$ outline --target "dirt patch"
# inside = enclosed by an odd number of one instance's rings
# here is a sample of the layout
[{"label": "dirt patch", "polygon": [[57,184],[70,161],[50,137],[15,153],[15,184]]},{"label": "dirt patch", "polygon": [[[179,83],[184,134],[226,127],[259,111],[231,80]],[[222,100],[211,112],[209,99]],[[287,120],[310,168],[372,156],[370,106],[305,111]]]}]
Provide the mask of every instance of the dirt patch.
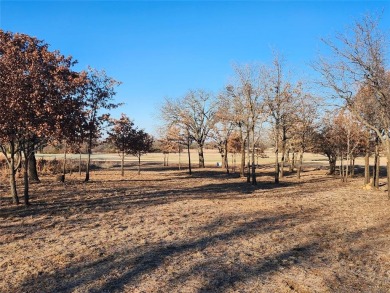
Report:
[{"label": "dirt patch", "polygon": [[0,190],[0,292],[390,292],[390,229],[389,202],[384,191],[363,190],[360,178],[346,184],[326,175],[324,170],[314,170],[304,173],[300,182],[293,176],[284,177],[281,184],[274,185],[268,170],[263,170],[257,186],[248,185],[241,177],[223,174],[221,169],[194,170],[194,176],[188,176],[184,171],[155,169],[137,176],[135,171],[128,171],[124,180],[116,169],[94,171],[91,183],[82,183],[78,175],[68,176],[65,184],[54,182],[54,177],[43,178],[42,183],[31,185],[32,207],[10,206],[5,187]]}]

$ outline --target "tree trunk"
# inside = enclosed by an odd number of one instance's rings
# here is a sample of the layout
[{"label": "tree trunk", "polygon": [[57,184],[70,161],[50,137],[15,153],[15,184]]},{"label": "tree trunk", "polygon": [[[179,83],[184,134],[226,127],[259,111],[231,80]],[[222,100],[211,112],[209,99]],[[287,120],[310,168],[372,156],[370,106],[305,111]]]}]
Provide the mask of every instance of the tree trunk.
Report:
[{"label": "tree trunk", "polygon": [[13,142],[11,142],[10,145],[10,161],[9,165],[10,175],[10,182],[11,194],[12,200],[14,204],[19,204],[19,198],[17,194],[16,179],[15,157],[15,146]]},{"label": "tree trunk", "polygon": [[285,154],[285,143],[283,140],[282,147],[282,156],[280,164],[280,178],[283,178],[284,176]]},{"label": "tree trunk", "polygon": [[90,177],[90,168],[91,156],[91,152],[92,151],[88,150],[88,154],[86,168],[86,176],[84,181],[87,182],[89,181]]},{"label": "tree trunk", "polygon": [[378,142],[377,140],[375,147],[374,161],[373,172],[373,179],[371,184],[372,186],[373,187],[377,189],[379,188],[379,174],[380,166],[379,149]]},{"label": "tree trunk", "polygon": [[192,175],[191,161],[190,148],[190,142],[188,138],[187,148],[188,156],[189,175]]},{"label": "tree trunk", "polygon": [[387,151],[387,186],[388,198],[390,201],[390,139],[388,136],[386,141]]},{"label": "tree trunk", "polygon": [[346,158],[345,169],[345,180],[343,181],[348,182],[349,172],[349,156],[351,155],[347,154]]},{"label": "tree trunk", "polygon": [[279,163],[278,156],[279,152],[278,147],[279,147],[278,143],[278,139],[276,137],[275,150],[275,175],[274,173],[275,179],[275,183],[278,184],[279,182]]},{"label": "tree trunk", "polygon": [[329,175],[335,175],[336,169],[337,156],[331,155],[326,155],[328,156],[329,166],[330,170],[329,168]]},{"label": "tree trunk", "polygon": [[29,188],[28,167],[29,159],[26,151],[24,154],[25,157],[24,162],[23,174],[24,182],[24,202],[27,207],[29,204]]},{"label": "tree trunk", "polygon": [[84,181],[87,182],[89,181],[90,177],[90,165],[91,161],[92,145],[92,138],[93,140],[92,134],[90,134],[88,142],[88,151],[87,149],[88,155],[86,167],[86,176]]},{"label": "tree trunk", "polygon": [[343,155],[341,152],[340,156],[340,160],[339,173],[341,181],[344,182],[344,172],[343,159]]},{"label": "tree trunk", "polygon": [[255,151],[254,147],[255,148],[254,138],[254,134],[253,132],[252,145],[252,185],[257,185],[256,170],[255,160],[254,159],[255,155]]},{"label": "tree trunk", "polygon": [[247,142],[247,150],[248,154],[247,169],[247,183],[250,183],[251,175],[251,165],[250,158],[251,160],[250,153],[250,134],[248,129]]},{"label": "tree trunk", "polygon": [[[295,168],[294,164],[295,158],[295,153],[293,150],[292,155],[291,161],[290,159],[289,159],[290,163],[289,167],[289,171],[290,173],[294,171],[294,166]],[[289,158],[289,154],[288,157]]]},{"label": "tree trunk", "polygon": [[241,155],[240,172],[240,176],[243,177],[245,176],[245,163],[246,159],[245,154],[246,154],[245,147],[245,141],[243,140],[241,144]]},{"label": "tree trunk", "polygon": [[66,160],[67,146],[65,142],[64,153],[63,169],[63,173],[61,178],[61,182],[65,182],[66,168]]},{"label": "tree trunk", "polygon": [[30,155],[29,160],[29,167],[28,172],[29,180],[32,182],[40,183],[40,182],[37,170],[37,163],[35,155],[35,152],[34,152]]},{"label": "tree trunk", "polygon": [[228,142],[226,139],[224,142],[224,163],[226,170],[227,174],[229,174],[229,170],[228,157]]},{"label": "tree trunk", "polygon": [[121,157],[121,176],[124,177],[124,160],[125,154],[126,153],[122,152]]},{"label": "tree trunk", "polygon": [[364,178],[365,178],[364,181],[364,185],[366,185],[370,183],[370,178],[369,161],[369,155],[368,151],[365,155],[365,163]]},{"label": "tree trunk", "polygon": [[198,143],[198,147],[199,161],[199,168],[204,168],[205,166],[204,158],[203,149],[203,145],[199,144]]},{"label": "tree trunk", "polygon": [[301,178],[301,174],[303,162],[303,151],[300,151],[299,156],[299,165],[297,171],[297,178],[299,179]]}]

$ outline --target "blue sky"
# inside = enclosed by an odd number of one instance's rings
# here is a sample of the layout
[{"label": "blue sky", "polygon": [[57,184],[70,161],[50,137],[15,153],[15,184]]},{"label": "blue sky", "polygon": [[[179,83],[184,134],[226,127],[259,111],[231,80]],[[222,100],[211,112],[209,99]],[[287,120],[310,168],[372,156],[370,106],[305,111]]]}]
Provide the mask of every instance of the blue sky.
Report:
[{"label": "blue sky", "polygon": [[293,1],[146,1],[6,1],[0,0],[0,27],[4,30],[29,34],[49,43],[51,49],[58,50],[65,55],[71,55],[79,62],[76,69],[83,70],[89,65],[100,70],[105,69],[107,74],[123,83],[117,90],[116,101],[126,103],[123,107],[114,111],[112,116],[119,117],[121,111],[133,119],[136,125],[153,134],[158,124],[156,114],[165,97],[181,97],[187,90],[201,88],[217,93],[222,89],[232,75],[232,64],[253,62],[268,63],[272,58],[272,50],[278,50],[284,57],[295,77],[304,76],[306,80],[314,74],[309,65],[316,57],[322,46],[320,38],[332,36],[336,31],[342,31],[354,21],[368,12],[375,13],[383,11],[381,26],[385,30],[390,31],[390,1],[377,2],[373,1],[303,1],[299,2]]}]

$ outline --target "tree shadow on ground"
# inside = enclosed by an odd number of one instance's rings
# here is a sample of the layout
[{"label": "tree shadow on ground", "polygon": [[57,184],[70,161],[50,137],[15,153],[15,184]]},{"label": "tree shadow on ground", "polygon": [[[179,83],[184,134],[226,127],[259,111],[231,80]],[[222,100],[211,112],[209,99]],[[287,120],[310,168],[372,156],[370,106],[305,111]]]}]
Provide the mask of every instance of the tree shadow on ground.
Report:
[{"label": "tree shadow on ground", "polygon": [[[123,292],[126,285],[136,285],[141,281],[142,277],[151,274],[156,270],[163,266],[165,261],[171,258],[198,252],[230,241],[235,241],[256,235],[269,233],[275,230],[283,229],[310,220],[309,214],[314,217],[315,210],[306,212],[306,216],[302,218],[296,213],[279,213],[260,216],[250,221],[241,223],[223,233],[214,232],[209,236],[203,236],[193,239],[157,245],[146,245],[138,247],[127,247],[113,253],[82,263],[76,263],[64,268],[58,268],[55,272],[49,273],[41,272],[36,276],[27,278],[21,283],[18,291],[31,290],[41,285],[48,292],[72,292],[82,286],[88,286],[88,292]],[[226,269],[221,261],[210,261],[198,263],[188,271],[182,271],[174,278],[170,280],[167,290],[177,287],[195,271],[203,271],[206,279],[199,292],[218,292],[251,278],[274,273],[282,266],[288,267],[294,263],[285,263],[292,257],[302,256],[307,259],[319,251],[318,242],[313,242],[287,248],[275,254],[267,255],[258,258],[255,265],[247,265],[243,263],[231,269]],[[228,217],[219,219],[220,224],[230,227],[229,223],[238,220]],[[209,231],[211,227],[207,226],[203,230]],[[99,279],[98,285],[93,283]],[[252,215],[241,215],[249,217]]]},{"label": "tree shadow on ground", "polygon": [[[130,211],[137,208],[168,204],[181,201],[206,199],[211,200],[229,200],[257,196],[271,197],[296,196],[306,196],[316,192],[338,188],[339,184],[322,184],[328,182],[334,182],[333,177],[326,177],[307,179],[303,181],[282,181],[278,184],[268,181],[259,181],[256,186],[240,181],[236,178],[214,170],[201,170],[187,179],[190,186],[194,181],[194,187],[189,186],[181,187],[180,182],[173,182],[168,188],[164,185],[160,186],[158,182],[141,186],[125,186],[101,187],[105,184],[100,185],[80,184],[76,182],[69,182],[64,185],[60,183],[55,183],[59,189],[55,195],[51,194],[49,199],[42,195],[29,207],[11,205],[0,207],[0,218],[40,216],[52,216],[61,214],[67,217],[82,210],[83,214],[94,213],[101,211],[126,209]],[[213,178],[212,183],[199,185],[199,178]],[[277,191],[282,188],[285,192],[281,193]],[[39,188],[44,189],[42,184]],[[49,181],[47,184],[53,186]],[[111,184],[110,180],[106,181]]]}]

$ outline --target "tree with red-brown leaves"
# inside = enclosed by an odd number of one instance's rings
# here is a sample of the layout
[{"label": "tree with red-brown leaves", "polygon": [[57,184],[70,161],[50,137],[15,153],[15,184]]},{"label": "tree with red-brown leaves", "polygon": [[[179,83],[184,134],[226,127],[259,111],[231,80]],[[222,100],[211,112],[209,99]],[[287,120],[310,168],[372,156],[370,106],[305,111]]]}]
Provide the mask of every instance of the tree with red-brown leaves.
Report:
[{"label": "tree with red-brown leaves", "polygon": [[129,153],[138,158],[138,175],[140,174],[141,158],[143,155],[148,153],[152,151],[153,143],[153,137],[147,133],[143,130],[136,130],[135,133],[129,143]]},{"label": "tree with red-brown leaves", "polygon": [[10,174],[11,195],[14,203],[19,203],[16,187],[15,175],[17,158],[23,154],[24,168],[24,204],[29,205],[28,165],[29,158],[42,141],[47,141],[60,136],[65,133],[76,123],[72,118],[81,116],[81,97],[78,92],[85,81],[84,74],[77,73],[71,69],[75,62],[71,57],[65,57],[57,51],[49,51],[49,45],[36,38],[23,34],[0,31],[0,128],[1,150],[5,156],[9,166]]},{"label": "tree with red-brown leaves", "polygon": [[126,155],[130,154],[133,140],[136,135],[136,130],[134,127],[134,123],[125,114],[121,114],[120,119],[113,119],[110,121],[111,125],[111,130],[107,131],[108,135],[107,141],[113,144],[118,152],[120,156],[121,160],[121,176],[124,177],[124,160]]}]

